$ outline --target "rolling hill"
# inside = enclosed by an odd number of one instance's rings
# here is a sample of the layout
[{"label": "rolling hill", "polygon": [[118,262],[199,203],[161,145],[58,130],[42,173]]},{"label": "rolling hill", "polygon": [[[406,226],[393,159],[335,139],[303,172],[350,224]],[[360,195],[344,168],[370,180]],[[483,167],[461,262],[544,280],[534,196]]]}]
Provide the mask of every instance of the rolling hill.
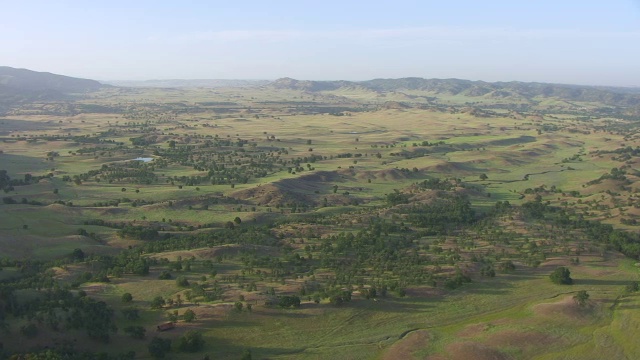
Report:
[{"label": "rolling hill", "polygon": [[20,69],[4,66],[0,66],[0,114],[13,106],[23,103],[33,101],[43,101],[62,100],[71,98],[73,94],[85,93],[98,90],[108,86],[94,80],[84,79],[71,77],[44,72],[38,72],[25,69]]},{"label": "rolling hill", "polygon": [[345,88],[361,88],[382,93],[386,92],[423,91],[435,94],[458,95],[473,97],[487,96],[496,97],[514,96],[529,99],[533,99],[537,97],[556,98],[571,101],[601,102],[608,105],[636,107],[640,105],[640,88],[622,88],[540,83],[512,82],[490,82],[455,79],[426,79],[414,77],[396,79],[376,79],[358,82],[344,81],[314,81],[283,78],[276,80],[269,85],[273,88],[302,90],[311,92],[330,91]]},{"label": "rolling hill", "polygon": [[27,91],[55,91],[63,93],[78,93],[97,90],[105,86],[98,81],[71,77],[44,72],[38,72],[25,69],[20,69],[4,66],[0,66],[0,86],[7,91],[8,89]]}]

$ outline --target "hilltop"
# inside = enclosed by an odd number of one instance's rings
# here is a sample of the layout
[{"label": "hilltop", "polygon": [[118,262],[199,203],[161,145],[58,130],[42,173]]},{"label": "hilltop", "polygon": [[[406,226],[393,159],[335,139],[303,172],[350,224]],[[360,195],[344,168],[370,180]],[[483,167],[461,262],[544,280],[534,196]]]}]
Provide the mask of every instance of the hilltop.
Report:
[{"label": "hilltop", "polygon": [[0,89],[8,89],[34,91],[55,91],[65,93],[76,93],[97,90],[106,86],[97,81],[72,77],[45,72],[40,72],[24,69],[20,69],[4,66],[0,66]]},{"label": "hilltop", "polygon": [[94,80],[77,78],[45,72],[40,72],[24,69],[19,69],[6,66],[0,66],[0,112],[6,110],[15,105],[31,101],[48,101],[68,99],[71,94],[75,94],[95,91],[108,86]]}]

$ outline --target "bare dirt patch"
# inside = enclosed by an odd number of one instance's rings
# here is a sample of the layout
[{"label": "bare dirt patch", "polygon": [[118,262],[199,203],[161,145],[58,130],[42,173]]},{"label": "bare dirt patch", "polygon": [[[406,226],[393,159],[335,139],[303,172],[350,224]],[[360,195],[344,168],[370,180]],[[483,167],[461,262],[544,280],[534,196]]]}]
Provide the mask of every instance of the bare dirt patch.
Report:
[{"label": "bare dirt patch", "polygon": [[426,348],[429,344],[430,336],[429,332],[425,330],[417,330],[410,333],[390,346],[382,358],[385,360],[413,359],[412,353],[420,349]]},{"label": "bare dirt patch", "polygon": [[546,261],[540,264],[539,268],[544,270],[546,271],[549,269],[555,269],[556,267],[565,266],[569,266],[571,261],[567,258],[551,258]]},{"label": "bare dirt patch", "polygon": [[[282,206],[291,203],[313,203],[312,197],[308,195],[296,192],[298,187],[295,181],[301,181],[299,180],[292,180],[285,183],[279,182],[275,182],[271,184],[262,185],[252,188],[239,191],[232,194],[231,197],[241,200],[247,201],[254,204],[264,206]],[[307,188],[311,185],[307,184]]]},{"label": "bare dirt patch", "polygon": [[263,255],[277,256],[278,250],[268,246],[250,245],[241,245],[234,244],[230,245],[224,245],[207,248],[188,250],[176,251],[160,253],[149,256],[155,258],[166,258],[171,261],[175,261],[179,257],[186,259],[194,257],[197,259],[214,259],[218,256],[223,255],[228,255],[233,256],[243,251],[249,251],[247,250],[255,251]]},{"label": "bare dirt patch", "polygon": [[376,180],[374,179],[391,180],[400,180],[409,178],[409,174],[405,172],[401,171],[397,169],[386,169],[388,170],[370,171],[361,171],[355,176],[361,180],[369,179]]},{"label": "bare dirt patch", "polygon": [[507,330],[491,334],[489,338],[485,341],[487,345],[498,347],[515,347],[524,349],[534,347],[548,347],[558,340],[549,335],[538,332],[523,332],[512,330]]},{"label": "bare dirt patch", "polygon": [[512,319],[503,318],[501,319],[495,320],[487,323],[483,323],[471,324],[467,326],[462,330],[457,333],[457,337],[475,337],[481,335],[490,330],[495,328],[497,326],[509,324],[512,322]]},{"label": "bare dirt patch", "polygon": [[477,174],[480,170],[466,163],[456,162],[444,162],[444,163],[433,166],[428,167],[423,170],[430,172],[449,174],[456,174],[456,176],[468,175]]},{"label": "bare dirt patch", "polygon": [[406,288],[406,292],[409,297],[416,298],[438,298],[444,296],[446,293],[445,289],[426,287],[417,287],[413,288]]},{"label": "bare dirt patch", "polygon": [[458,343],[453,343],[447,346],[445,356],[437,355],[433,357],[428,357],[429,360],[441,359],[458,360],[509,360],[513,358],[497,350],[480,343],[472,342],[456,342]]}]

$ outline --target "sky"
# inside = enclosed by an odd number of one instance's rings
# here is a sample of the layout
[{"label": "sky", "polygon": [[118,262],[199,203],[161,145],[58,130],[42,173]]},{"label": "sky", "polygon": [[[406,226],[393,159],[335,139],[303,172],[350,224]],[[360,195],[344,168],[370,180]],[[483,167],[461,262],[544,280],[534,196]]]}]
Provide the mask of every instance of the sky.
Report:
[{"label": "sky", "polygon": [[640,86],[640,0],[429,0],[361,1],[307,0],[167,1],[128,0],[62,1],[0,0],[0,65],[101,80],[191,79],[276,79],[282,77],[315,80],[360,80],[407,77],[446,78],[492,81],[530,81],[589,85]]}]

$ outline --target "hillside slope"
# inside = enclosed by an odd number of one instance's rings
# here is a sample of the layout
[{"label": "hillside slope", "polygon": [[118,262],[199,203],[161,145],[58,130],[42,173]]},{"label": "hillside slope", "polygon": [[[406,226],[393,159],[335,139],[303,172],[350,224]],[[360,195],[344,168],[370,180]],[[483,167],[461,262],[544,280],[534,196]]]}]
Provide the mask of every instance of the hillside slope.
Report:
[{"label": "hillside slope", "polygon": [[108,86],[94,80],[84,79],[54,74],[46,72],[38,72],[25,69],[20,69],[4,66],[0,66],[0,113],[7,111],[13,107],[22,104],[34,101],[55,101],[68,99],[72,98],[71,94],[85,93],[95,91]]},{"label": "hillside slope", "polygon": [[4,66],[0,66],[0,86],[6,90],[11,89],[33,91],[48,91],[52,90],[64,93],[74,93],[90,91],[94,91],[106,86],[97,81],[86,79],[77,78],[45,72],[38,72],[25,69],[20,69]]}]

